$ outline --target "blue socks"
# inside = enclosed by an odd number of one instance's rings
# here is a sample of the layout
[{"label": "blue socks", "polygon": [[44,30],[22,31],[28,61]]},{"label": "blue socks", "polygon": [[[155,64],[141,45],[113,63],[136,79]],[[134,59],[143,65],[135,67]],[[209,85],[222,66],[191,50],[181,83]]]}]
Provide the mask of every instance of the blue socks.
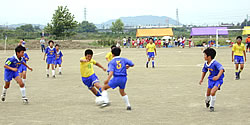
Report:
[{"label": "blue socks", "polygon": [[102,93],[102,89],[100,88],[99,87],[99,92]]},{"label": "blue socks", "polygon": [[152,60],[152,65],[154,68],[154,60]]}]

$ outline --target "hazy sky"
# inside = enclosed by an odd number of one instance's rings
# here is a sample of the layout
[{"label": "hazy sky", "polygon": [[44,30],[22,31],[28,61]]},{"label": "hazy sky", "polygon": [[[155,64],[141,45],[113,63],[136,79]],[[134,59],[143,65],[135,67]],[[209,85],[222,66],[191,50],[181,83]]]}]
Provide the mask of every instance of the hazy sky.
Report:
[{"label": "hazy sky", "polygon": [[116,0],[0,0],[0,25],[7,24],[29,23],[34,24],[42,24],[46,25],[51,19],[54,12],[59,5],[67,5],[70,11],[70,12],[74,14],[77,21],[82,21],[84,18],[84,7],[88,8],[87,9],[87,20],[96,24],[102,23],[107,21],[111,19],[116,19],[120,17],[133,16],[149,15],[160,16],[167,16],[176,19],[176,8],[180,9],[179,10],[179,19],[181,23],[186,24],[191,24],[200,25],[209,24],[207,25],[218,24],[219,22],[223,22],[234,23],[241,22],[245,19],[247,14],[249,14],[249,20],[250,18],[250,4],[249,0],[182,0],[126,0],[122,1]]}]

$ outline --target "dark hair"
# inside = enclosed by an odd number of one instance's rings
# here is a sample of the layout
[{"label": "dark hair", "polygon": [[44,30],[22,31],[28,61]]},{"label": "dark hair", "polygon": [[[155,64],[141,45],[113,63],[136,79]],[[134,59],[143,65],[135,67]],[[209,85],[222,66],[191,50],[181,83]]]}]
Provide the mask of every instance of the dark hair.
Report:
[{"label": "dark hair", "polygon": [[26,51],[26,48],[21,45],[17,46],[15,49],[16,54],[17,52]]},{"label": "dark hair", "polygon": [[211,59],[214,59],[216,55],[216,51],[212,48],[208,48],[204,50],[203,53],[204,53],[208,56],[207,57],[211,56]]},{"label": "dark hair", "polygon": [[89,55],[93,55],[93,51],[91,49],[87,49],[86,51],[85,49],[85,56]]},{"label": "dark hair", "polygon": [[52,42],[54,45],[54,41],[52,40],[51,40],[47,43],[50,44]]},{"label": "dark hair", "polygon": [[152,36],[151,38],[150,36],[149,40],[153,40]]},{"label": "dark hair", "polygon": [[242,36],[237,36],[236,40],[239,39],[241,39],[242,41]]},{"label": "dark hair", "polygon": [[112,54],[115,56],[120,56],[121,50],[119,47],[114,47],[116,48],[112,49]]},{"label": "dark hair", "polygon": [[60,45],[58,44],[56,44],[55,47],[57,46],[60,47]]},{"label": "dark hair", "polygon": [[116,47],[116,45],[112,45],[111,48],[111,49]]},{"label": "dark hair", "polygon": [[24,37],[22,40],[24,41]]}]

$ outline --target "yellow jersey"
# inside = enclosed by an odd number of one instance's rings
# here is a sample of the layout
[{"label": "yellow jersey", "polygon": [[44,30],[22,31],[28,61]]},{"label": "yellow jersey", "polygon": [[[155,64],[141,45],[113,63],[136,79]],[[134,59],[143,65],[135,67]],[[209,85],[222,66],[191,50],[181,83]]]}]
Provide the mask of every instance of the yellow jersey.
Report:
[{"label": "yellow jersey", "polygon": [[156,47],[154,43],[150,44],[151,43],[147,44],[146,49],[148,49],[148,52],[155,52]]},{"label": "yellow jersey", "polygon": [[234,55],[239,56],[243,56],[243,51],[245,51],[245,46],[242,42],[241,45],[238,45],[237,43],[233,45],[232,50],[234,53]]},{"label": "yellow jersey", "polygon": [[[96,64],[96,61],[93,59],[92,59],[88,62],[80,62],[80,68],[81,76],[84,77],[88,77],[94,74],[93,64]],[[87,58],[83,57],[81,58],[79,58],[84,60]]]},{"label": "yellow jersey", "polygon": [[105,58],[108,58],[109,63],[113,58],[112,53],[112,52],[110,52],[106,54]]}]

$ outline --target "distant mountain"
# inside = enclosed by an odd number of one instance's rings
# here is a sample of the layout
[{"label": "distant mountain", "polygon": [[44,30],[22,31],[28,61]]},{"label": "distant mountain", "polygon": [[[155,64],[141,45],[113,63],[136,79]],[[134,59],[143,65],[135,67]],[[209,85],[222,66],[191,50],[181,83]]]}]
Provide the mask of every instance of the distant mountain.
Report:
[{"label": "distant mountain", "polygon": [[[126,27],[127,26],[157,26],[161,25],[161,26],[165,25],[174,26],[172,25],[177,25],[178,23],[177,21],[169,17],[165,16],[159,16],[145,15],[147,16],[143,16],[127,17],[122,17],[120,18]],[[111,26],[113,21],[114,23],[116,19],[111,19],[113,20],[110,20],[101,24],[96,24],[96,25],[99,29],[105,27],[107,28]]]},{"label": "distant mountain", "polygon": [[[22,24],[13,24],[7,25],[8,29],[17,29],[15,28],[19,27],[23,25],[27,25],[24,23],[20,23]],[[39,29],[44,29],[45,25],[37,24],[31,24],[34,26],[38,26],[41,28]],[[7,26],[5,25],[0,25],[0,27],[4,28],[5,27]]]}]

